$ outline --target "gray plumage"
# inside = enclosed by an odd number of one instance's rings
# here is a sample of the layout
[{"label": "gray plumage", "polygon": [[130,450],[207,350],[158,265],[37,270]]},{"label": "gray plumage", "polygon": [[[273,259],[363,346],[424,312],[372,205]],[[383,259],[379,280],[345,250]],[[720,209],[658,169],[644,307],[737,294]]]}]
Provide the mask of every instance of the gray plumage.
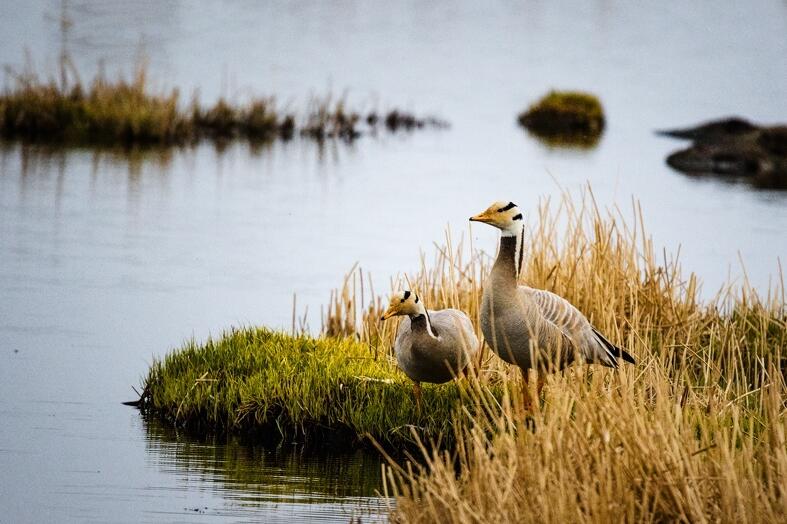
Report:
[{"label": "gray plumage", "polygon": [[[399,324],[394,349],[398,365],[409,378],[415,382],[445,383],[455,377],[463,371],[480,347],[470,319],[461,311],[454,309],[444,309],[404,318]],[[429,332],[429,324],[436,337]]]}]

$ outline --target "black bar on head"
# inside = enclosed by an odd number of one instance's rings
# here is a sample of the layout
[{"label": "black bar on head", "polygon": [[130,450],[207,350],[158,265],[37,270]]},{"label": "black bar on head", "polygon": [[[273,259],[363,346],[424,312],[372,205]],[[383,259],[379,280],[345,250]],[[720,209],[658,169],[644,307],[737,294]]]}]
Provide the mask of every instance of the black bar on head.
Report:
[{"label": "black bar on head", "polygon": [[523,215],[520,213],[516,215],[511,219],[514,220],[521,220],[523,219]]},{"label": "black bar on head", "polygon": [[405,291],[404,294],[404,298],[406,301],[409,297],[411,293],[410,291]]},{"label": "black bar on head", "polygon": [[502,212],[507,211],[517,206],[512,202],[509,202],[509,204],[502,208],[498,209],[498,212]]}]

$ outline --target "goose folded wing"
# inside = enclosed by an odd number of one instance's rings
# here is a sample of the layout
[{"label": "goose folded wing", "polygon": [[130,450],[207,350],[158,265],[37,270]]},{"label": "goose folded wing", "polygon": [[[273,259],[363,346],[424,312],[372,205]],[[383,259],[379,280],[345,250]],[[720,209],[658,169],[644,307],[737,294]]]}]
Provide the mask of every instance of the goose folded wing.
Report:
[{"label": "goose folded wing", "polygon": [[560,331],[564,337],[570,341],[572,347],[579,352],[586,361],[600,363],[604,365],[616,367],[616,361],[615,356],[607,346],[603,337],[599,337],[597,333],[584,315],[566,299],[552,292],[520,286],[519,290],[521,295],[536,305],[544,320]]}]

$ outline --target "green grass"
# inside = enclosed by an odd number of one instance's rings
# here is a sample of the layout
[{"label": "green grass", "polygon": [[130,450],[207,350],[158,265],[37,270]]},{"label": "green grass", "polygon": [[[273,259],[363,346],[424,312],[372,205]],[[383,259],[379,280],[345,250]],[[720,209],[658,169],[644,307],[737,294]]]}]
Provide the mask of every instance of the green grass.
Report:
[{"label": "green grass", "polygon": [[605,126],[605,120],[603,108],[597,97],[588,93],[577,91],[551,91],[518,116],[519,124],[541,140],[552,146],[568,146],[591,147],[597,144]]},{"label": "green grass", "polygon": [[424,441],[453,435],[450,425],[462,393],[461,386],[454,383],[439,385],[424,385],[424,404],[420,410],[415,406],[410,382],[388,357],[377,355],[365,345],[350,339],[294,337],[261,328],[232,329],[218,339],[199,344],[192,342],[153,363],[145,382],[142,408],[177,426],[203,431],[253,433],[268,439],[294,438],[305,442],[320,441],[331,435],[340,444],[354,444],[366,434],[385,445],[407,445],[415,442],[413,431]]}]

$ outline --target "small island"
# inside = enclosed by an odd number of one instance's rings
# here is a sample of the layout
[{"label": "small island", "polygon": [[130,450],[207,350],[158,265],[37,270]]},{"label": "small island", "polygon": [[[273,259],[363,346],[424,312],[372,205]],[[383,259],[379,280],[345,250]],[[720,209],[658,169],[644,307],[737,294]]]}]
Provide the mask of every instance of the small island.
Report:
[{"label": "small island", "polygon": [[201,433],[229,432],[254,435],[262,441],[278,444],[283,438],[330,448],[349,448],[370,444],[366,436],[385,446],[415,447],[419,440],[425,442],[441,437],[451,440],[451,425],[468,385],[457,382],[439,386],[425,385],[424,405],[419,408],[414,401],[409,382],[387,355],[377,353],[367,345],[347,337],[323,337],[295,336],[262,328],[249,328],[231,330],[202,344],[191,342],[153,364],[145,381],[138,406],[173,426]]},{"label": "small island", "polygon": [[596,96],[582,91],[551,91],[518,116],[518,123],[536,137],[550,146],[592,147],[597,144],[603,132],[605,125],[605,118],[602,104]]}]

